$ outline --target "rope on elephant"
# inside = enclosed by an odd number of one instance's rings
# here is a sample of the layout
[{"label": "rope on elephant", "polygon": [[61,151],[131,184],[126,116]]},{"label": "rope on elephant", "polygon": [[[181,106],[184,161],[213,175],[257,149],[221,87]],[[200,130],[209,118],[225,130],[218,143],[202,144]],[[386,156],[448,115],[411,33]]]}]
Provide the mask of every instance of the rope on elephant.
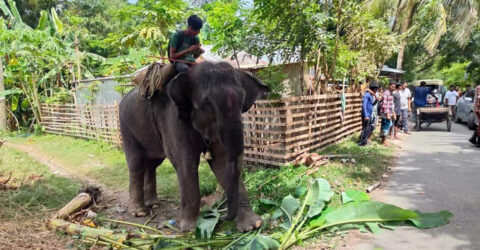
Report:
[{"label": "rope on elephant", "polygon": [[139,72],[135,77],[133,81],[138,88],[139,92],[143,98],[150,99],[154,94],[156,90],[162,90],[164,85],[168,80],[174,76],[175,71],[172,65],[170,64],[153,63],[147,68]]},{"label": "rope on elephant", "polygon": [[162,65],[158,63],[154,63],[149,66],[146,74],[141,86],[140,91],[141,95],[146,98],[149,99],[152,97],[156,89],[160,86],[162,78]]}]

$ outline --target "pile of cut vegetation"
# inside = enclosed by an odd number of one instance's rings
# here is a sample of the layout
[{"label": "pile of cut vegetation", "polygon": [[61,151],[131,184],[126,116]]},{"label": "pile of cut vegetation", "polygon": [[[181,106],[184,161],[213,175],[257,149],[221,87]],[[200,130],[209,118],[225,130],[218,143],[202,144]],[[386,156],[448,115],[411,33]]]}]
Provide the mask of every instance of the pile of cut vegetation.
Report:
[{"label": "pile of cut vegetation", "polygon": [[[87,218],[88,213],[84,213],[86,217],[69,220],[76,213],[90,204],[92,199],[88,193],[82,193],[63,208],[48,223],[50,229],[62,231],[80,237],[83,242],[93,245],[117,248],[146,249],[200,249],[206,247],[217,249],[287,249],[310,238],[315,237],[321,234],[353,229],[357,229],[363,232],[369,231],[375,234],[379,233],[382,229],[395,230],[398,226],[411,225],[421,229],[426,229],[447,224],[453,215],[446,210],[434,213],[425,213],[404,209],[393,205],[371,200],[370,196],[366,193],[361,191],[346,191],[341,193],[342,204],[338,207],[328,205],[334,194],[325,178],[319,178],[311,181],[309,187],[298,187],[294,193],[283,198],[280,205],[267,199],[260,199],[261,206],[266,212],[262,216],[265,222],[261,228],[245,233],[238,233],[227,230],[222,232],[219,228],[226,209],[220,209],[222,202],[202,211],[194,233],[181,234],[179,230],[172,225],[166,224],[170,231],[164,231],[145,225],[109,219]],[[113,229],[104,228],[98,225],[106,222],[113,223],[119,227]],[[133,229],[127,230],[120,225],[125,225]]]}]

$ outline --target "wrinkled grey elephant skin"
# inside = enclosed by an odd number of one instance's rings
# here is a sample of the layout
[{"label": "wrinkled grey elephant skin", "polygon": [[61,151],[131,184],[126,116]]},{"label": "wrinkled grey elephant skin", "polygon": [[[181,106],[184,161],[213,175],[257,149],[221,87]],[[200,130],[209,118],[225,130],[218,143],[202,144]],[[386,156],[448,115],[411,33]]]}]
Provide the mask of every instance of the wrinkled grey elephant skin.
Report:
[{"label": "wrinkled grey elephant skin", "polygon": [[240,177],[242,157],[244,146],[243,127],[241,114],[249,109],[257,99],[265,98],[269,92],[269,88],[251,75],[236,69],[226,63],[213,64],[208,62],[203,62],[191,68],[188,73],[179,74],[168,83],[162,92],[158,92],[149,100],[143,99],[135,89],[128,93],[120,104],[120,127],[123,140],[123,145],[129,169],[129,190],[132,212],[137,216],[146,216],[148,208],[158,206],[159,202],[156,190],[156,169],[166,157],[171,161],[177,172],[181,202],[181,218],[179,226],[182,231],[194,229],[199,213],[201,196],[199,187],[198,168],[201,152],[211,151],[212,159],[208,162],[227,195],[228,214],[226,220],[236,220],[239,231],[249,231],[262,225],[262,219],[252,211],[244,184]]}]

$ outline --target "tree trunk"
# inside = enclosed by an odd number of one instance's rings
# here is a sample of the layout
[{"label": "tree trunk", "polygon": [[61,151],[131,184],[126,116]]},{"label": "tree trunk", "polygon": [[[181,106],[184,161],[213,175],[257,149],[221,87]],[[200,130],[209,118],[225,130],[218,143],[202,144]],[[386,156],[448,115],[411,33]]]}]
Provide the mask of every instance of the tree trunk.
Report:
[{"label": "tree trunk", "polygon": [[332,65],[330,69],[330,73],[329,75],[333,77],[334,73],[335,73],[336,61],[338,53],[338,46],[340,35],[340,28],[341,28],[340,24],[341,24],[342,11],[343,0],[340,0],[339,5],[337,11],[337,17],[336,32],[335,43],[334,54],[332,60]]},{"label": "tree trunk", "polygon": [[[0,131],[6,131],[7,129],[7,125],[6,114],[7,116],[6,109],[6,101],[5,97],[1,97],[0,100]],[[3,59],[4,58],[0,57],[0,92],[4,91],[3,74]]]},{"label": "tree trunk", "polygon": [[304,86],[308,89],[307,85],[306,87],[305,85],[304,68],[304,58],[303,45],[300,50],[301,50],[300,61],[300,85],[299,94],[302,95],[303,95]]},{"label": "tree trunk", "polygon": [[75,41],[75,52],[76,56],[77,72],[77,81],[81,80],[81,76],[80,59],[80,53],[78,45],[79,42],[76,34]]},{"label": "tree trunk", "polygon": [[[401,25],[400,32],[399,34],[402,35],[406,33],[410,27],[412,18],[416,8],[414,7],[410,9],[409,8],[407,15],[403,21]],[[403,65],[405,50],[407,43],[406,39],[405,42],[404,40],[400,45],[400,49],[398,53],[397,60],[397,69],[403,69]]]}]

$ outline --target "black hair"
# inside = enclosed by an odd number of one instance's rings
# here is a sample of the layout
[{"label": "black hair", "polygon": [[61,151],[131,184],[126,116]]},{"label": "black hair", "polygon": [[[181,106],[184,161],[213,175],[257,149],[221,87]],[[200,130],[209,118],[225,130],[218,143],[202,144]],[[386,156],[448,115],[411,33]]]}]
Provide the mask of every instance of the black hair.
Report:
[{"label": "black hair", "polygon": [[369,86],[369,89],[373,91],[377,90],[379,88],[378,84],[374,81],[372,81]]},{"label": "black hair", "polygon": [[395,88],[398,89],[402,86],[400,83],[396,83],[396,84]]},{"label": "black hair", "polygon": [[195,30],[200,30],[203,26],[203,21],[196,15],[192,15],[188,18],[187,22],[188,26]]},{"label": "black hair", "polygon": [[420,84],[420,86],[426,86],[426,82],[425,81],[421,81]]}]

